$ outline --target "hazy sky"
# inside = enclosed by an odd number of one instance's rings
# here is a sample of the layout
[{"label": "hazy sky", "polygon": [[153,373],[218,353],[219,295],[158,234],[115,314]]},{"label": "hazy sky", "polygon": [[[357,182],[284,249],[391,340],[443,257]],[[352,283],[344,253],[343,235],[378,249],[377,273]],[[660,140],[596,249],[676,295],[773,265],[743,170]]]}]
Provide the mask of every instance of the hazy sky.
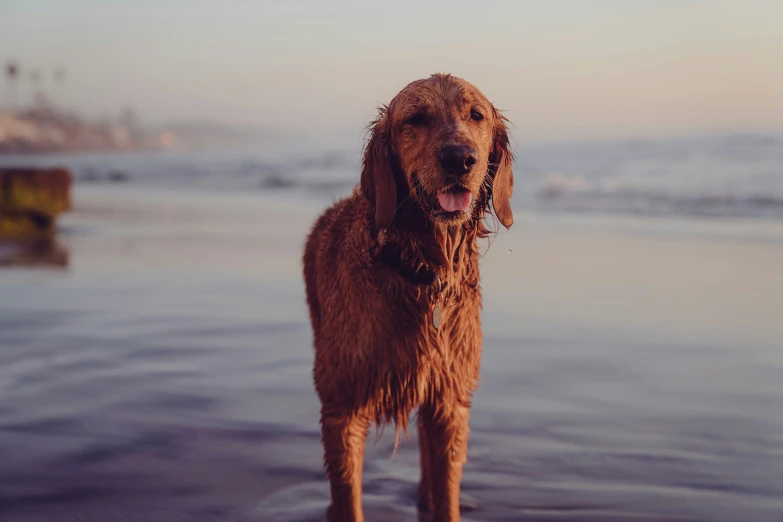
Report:
[{"label": "hazy sky", "polygon": [[516,138],[536,140],[621,137],[702,132],[783,130],[783,0],[586,0],[403,2],[289,0],[285,2],[172,0],[0,0],[0,60],[18,59],[24,67],[49,71],[47,91],[52,89],[50,72],[60,64],[69,71],[66,84],[56,98],[91,114],[115,114],[123,104],[132,103],[145,121],[162,122],[174,119],[210,120],[338,133],[359,133],[376,105],[387,101],[409,81],[437,72],[450,72],[473,82],[514,121]]}]

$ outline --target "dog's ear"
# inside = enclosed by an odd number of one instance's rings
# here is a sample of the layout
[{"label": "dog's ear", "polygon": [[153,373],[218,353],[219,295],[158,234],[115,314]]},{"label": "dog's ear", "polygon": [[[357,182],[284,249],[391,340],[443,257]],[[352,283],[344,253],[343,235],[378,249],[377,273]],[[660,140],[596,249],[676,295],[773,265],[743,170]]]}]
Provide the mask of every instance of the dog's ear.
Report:
[{"label": "dog's ear", "polygon": [[514,179],[512,170],[513,156],[511,152],[507,126],[507,119],[503,116],[493,107],[494,119],[494,134],[493,145],[490,157],[490,168],[493,172],[492,195],[493,207],[498,218],[505,228],[509,229],[513,223],[513,216],[510,203],[513,190]]},{"label": "dog's ear", "polygon": [[392,166],[393,161],[390,144],[389,120],[386,108],[379,110],[379,117],[368,127],[371,135],[365,148],[363,160],[360,185],[362,194],[375,207],[375,224],[378,231],[390,227],[397,207],[397,189]]}]

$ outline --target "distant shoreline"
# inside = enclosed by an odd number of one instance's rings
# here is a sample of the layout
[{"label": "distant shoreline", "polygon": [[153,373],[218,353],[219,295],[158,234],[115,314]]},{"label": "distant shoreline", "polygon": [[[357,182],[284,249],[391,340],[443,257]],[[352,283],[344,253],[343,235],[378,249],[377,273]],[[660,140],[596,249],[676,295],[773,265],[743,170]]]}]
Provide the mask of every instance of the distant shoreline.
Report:
[{"label": "distant shoreline", "polygon": [[122,115],[114,120],[88,121],[78,116],[62,112],[52,107],[45,105],[19,111],[0,110],[0,155],[90,154],[95,153],[140,153],[188,149],[219,148],[228,146],[251,145],[278,140],[285,136],[278,132],[199,122],[182,122],[159,127],[149,127],[141,125],[132,113]]}]

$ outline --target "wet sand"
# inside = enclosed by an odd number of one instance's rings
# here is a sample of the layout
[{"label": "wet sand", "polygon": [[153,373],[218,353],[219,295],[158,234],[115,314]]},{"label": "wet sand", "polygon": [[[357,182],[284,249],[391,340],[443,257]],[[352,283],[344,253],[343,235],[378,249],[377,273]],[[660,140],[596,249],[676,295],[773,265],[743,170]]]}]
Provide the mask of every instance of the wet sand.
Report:
[{"label": "wet sand", "polygon": [[[309,377],[312,355],[299,263],[304,233],[325,202],[281,197],[77,187],[75,212],[63,218],[57,247],[67,250],[67,266],[6,267],[0,271],[0,520],[12,522],[55,521],[322,521],[329,491],[321,467],[317,401]],[[783,223],[746,220],[682,221],[666,218],[545,217],[518,212],[513,232],[498,235],[482,261],[485,337],[481,387],[474,401],[470,450],[463,483],[467,521],[781,521],[783,510]],[[415,433],[391,459],[393,438],[390,430],[369,448],[365,468],[365,508],[368,521],[418,520],[414,504],[418,467]]]}]

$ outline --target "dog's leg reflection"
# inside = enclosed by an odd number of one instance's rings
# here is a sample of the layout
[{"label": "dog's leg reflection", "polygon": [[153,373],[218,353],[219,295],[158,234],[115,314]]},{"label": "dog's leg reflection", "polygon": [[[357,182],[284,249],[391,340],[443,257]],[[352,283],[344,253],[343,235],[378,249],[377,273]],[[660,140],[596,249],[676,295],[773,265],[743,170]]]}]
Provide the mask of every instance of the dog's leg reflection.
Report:
[{"label": "dog's leg reflection", "polygon": [[467,455],[469,408],[462,406],[458,406],[448,411],[424,405],[419,411],[420,435],[426,446],[427,459],[422,458],[422,480],[419,493],[426,492],[432,508],[432,522],[458,522],[460,518],[460,485],[463,467]]},{"label": "dog's leg reflection", "polygon": [[362,473],[364,453],[369,424],[368,420],[358,416],[330,416],[322,415],[322,436],[325,454],[324,460],[330,482],[331,496],[331,504],[327,512],[328,522],[364,522],[362,506]]}]

